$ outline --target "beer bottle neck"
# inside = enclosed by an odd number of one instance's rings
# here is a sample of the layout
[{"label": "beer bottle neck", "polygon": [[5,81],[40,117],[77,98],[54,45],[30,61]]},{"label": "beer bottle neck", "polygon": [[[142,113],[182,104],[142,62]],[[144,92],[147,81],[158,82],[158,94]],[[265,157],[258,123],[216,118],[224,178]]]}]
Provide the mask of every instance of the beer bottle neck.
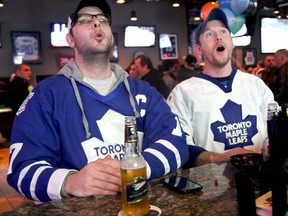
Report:
[{"label": "beer bottle neck", "polygon": [[137,142],[125,142],[125,155],[134,156],[138,155],[139,153],[138,154]]}]

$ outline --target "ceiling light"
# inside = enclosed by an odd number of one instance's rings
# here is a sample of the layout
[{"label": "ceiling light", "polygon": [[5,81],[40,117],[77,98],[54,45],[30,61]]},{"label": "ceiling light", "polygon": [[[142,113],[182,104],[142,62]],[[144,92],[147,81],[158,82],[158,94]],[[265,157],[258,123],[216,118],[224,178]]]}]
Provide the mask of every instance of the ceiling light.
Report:
[{"label": "ceiling light", "polygon": [[131,11],[131,16],[130,20],[133,21],[137,21],[136,11],[134,10]]},{"label": "ceiling light", "polygon": [[0,0],[0,7],[4,7],[4,4],[2,0]]},{"label": "ceiling light", "polygon": [[275,8],[273,12],[273,14],[279,14],[280,12],[278,8]]},{"label": "ceiling light", "polygon": [[119,4],[121,4],[125,3],[125,0],[117,0],[116,2]]},{"label": "ceiling light", "polygon": [[179,0],[173,0],[172,7],[180,7],[180,5]]}]

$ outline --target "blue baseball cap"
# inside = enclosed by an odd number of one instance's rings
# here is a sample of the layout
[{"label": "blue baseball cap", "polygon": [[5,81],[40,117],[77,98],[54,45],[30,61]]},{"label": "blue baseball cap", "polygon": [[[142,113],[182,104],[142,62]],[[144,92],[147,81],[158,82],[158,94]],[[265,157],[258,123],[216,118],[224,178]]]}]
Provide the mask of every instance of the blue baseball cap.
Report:
[{"label": "blue baseball cap", "polygon": [[207,19],[200,24],[199,25],[196,30],[195,33],[195,40],[196,44],[199,44],[199,37],[204,31],[208,22],[214,20],[218,20],[222,22],[229,31],[230,32],[231,32],[229,27],[227,18],[224,12],[219,8],[216,8],[212,9],[207,18]]},{"label": "blue baseball cap", "polygon": [[69,29],[74,26],[75,22],[76,22],[78,13],[82,8],[92,6],[92,7],[96,7],[102,10],[103,13],[109,15],[111,19],[111,10],[109,4],[104,0],[81,0],[80,2],[73,13],[69,16],[68,23]]}]

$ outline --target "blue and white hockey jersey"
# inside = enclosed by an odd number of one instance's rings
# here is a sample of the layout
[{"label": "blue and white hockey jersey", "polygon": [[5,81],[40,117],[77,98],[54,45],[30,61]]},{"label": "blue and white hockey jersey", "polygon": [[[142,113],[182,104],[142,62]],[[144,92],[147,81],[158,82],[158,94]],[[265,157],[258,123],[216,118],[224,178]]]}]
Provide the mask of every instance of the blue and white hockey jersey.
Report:
[{"label": "blue and white hockey jersey", "polygon": [[247,148],[256,152],[261,152],[263,142],[267,136],[267,108],[268,103],[275,102],[271,91],[261,79],[253,75],[249,74],[233,69],[225,88],[221,82],[214,78],[201,73],[196,76],[182,82],[175,87],[168,98],[168,103],[174,113],[178,115],[182,127],[186,135],[188,145],[197,146],[203,148],[208,151],[222,153],[227,150],[239,147]]},{"label": "blue and white hockey jersey", "polygon": [[10,152],[10,160],[8,170],[8,183],[27,198],[43,202],[55,199],[61,199],[60,190],[66,174],[72,170],[79,170],[91,161],[110,155],[114,158],[121,159],[123,155],[124,139],[124,116],[137,115],[137,128],[139,132],[139,138],[144,137],[141,145],[142,155],[146,161],[148,178],[155,178],[176,170],[188,160],[188,149],[184,134],[181,129],[177,118],[172,112],[163,97],[153,88],[146,83],[137,79],[133,79],[117,65],[111,63],[111,69],[115,74],[117,81],[112,91],[106,96],[102,96],[93,89],[83,82],[83,76],[74,62],[70,62],[56,75],[46,79],[38,84],[23,103],[17,113],[14,123],[12,134]]}]

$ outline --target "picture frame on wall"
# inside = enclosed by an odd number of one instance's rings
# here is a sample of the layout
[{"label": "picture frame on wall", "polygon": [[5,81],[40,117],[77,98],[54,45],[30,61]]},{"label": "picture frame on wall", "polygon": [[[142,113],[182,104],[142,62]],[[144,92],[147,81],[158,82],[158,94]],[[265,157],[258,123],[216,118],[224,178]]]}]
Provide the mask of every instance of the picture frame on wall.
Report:
[{"label": "picture frame on wall", "polygon": [[243,48],[242,51],[243,65],[246,66],[256,66],[257,64],[257,57],[256,48]]},{"label": "picture frame on wall", "polygon": [[177,34],[172,34],[163,33],[159,34],[159,40],[160,54],[160,58],[161,60],[178,59],[178,43]]},{"label": "picture frame on wall", "polygon": [[69,55],[59,54],[57,57],[57,62],[59,69],[60,69],[70,62],[71,61],[75,60],[75,56],[73,55]]},{"label": "picture frame on wall", "polygon": [[42,54],[41,45],[40,32],[26,31],[11,31],[12,51],[13,59],[13,63],[16,64],[20,64],[24,63],[29,64],[38,64],[42,63]]}]

